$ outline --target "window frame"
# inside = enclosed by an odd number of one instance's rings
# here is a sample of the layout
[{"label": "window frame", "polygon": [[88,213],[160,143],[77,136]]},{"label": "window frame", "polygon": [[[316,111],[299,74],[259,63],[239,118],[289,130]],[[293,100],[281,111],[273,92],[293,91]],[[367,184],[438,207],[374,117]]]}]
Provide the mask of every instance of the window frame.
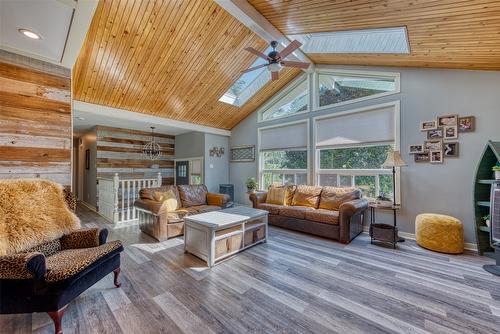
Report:
[{"label": "window frame", "polygon": [[[400,84],[400,72],[387,72],[369,71],[351,70],[328,68],[318,66],[314,72],[312,93],[313,99],[313,112],[318,111],[322,111],[330,108],[334,108],[360,102],[401,93]],[[393,91],[381,93],[355,99],[327,105],[320,107],[319,78],[320,75],[333,75],[359,77],[368,77],[381,78],[379,77],[394,78],[395,90]]]},{"label": "window frame", "polygon": [[[305,173],[307,177],[307,184],[311,184],[311,143],[310,122],[309,118],[300,120],[288,122],[275,125],[266,126],[258,128],[257,141],[257,152],[258,150],[257,159],[257,168],[258,184],[259,190],[267,191],[267,189],[262,189],[264,173],[285,174],[290,174]],[[261,131],[270,129],[275,128],[284,127],[302,123],[306,123],[307,131],[306,155],[307,159],[306,164],[306,169],[264,169],[264,163],[263,154],[265,151],[260,151],[261,143]],[[280,150],[274,150],[277,151],[301,151],[297,149],[282,149]],[[296,174],[294,177],[296,178]]]},{"label": "window frame", "polygon": [[[377,169],[320,169],[320,150],[361,147],[374,146],[393,144],[395,150],[400,150],[400,100],[385,103],[373,105],[365,107],[319,116],[313,118],[313,132],[314,152],[313,177],[314,185],[319,185],[320,174],[337,174],[337,183],[340,175],[353,176],[351,184],[355,184],[355,176],[375,176],[376,180],[376,196],[379,196],[379,188],[378,177],[371,174],[384,175],[392,175],[392,169],[387,169],[383,168]],[[394,107],[394,142],[383,141],[340,146],[327,146],[318,148],[316,144],[317,124],[318,120],[333,118],[351,114],[374,111],[386,107]],[[395,182],[396,186],[395,193],[396,202],[401,203],[401,197],[400,188],[401,172],[398,166],[396,169]]]},{"label": "window frame", "polygon": [[[306,73],[301,73],[282,89],[270,99],[266,102],[265,102],[263,106],[259,107],[257,112],[258,116],[257,123],[269,122],[290,117],[304,114],[308,113],[312,111],[311,100],[311,93],[310,76]],[[308,97],[307,109],[293,114],[281,116],[269,119],[263,119],[263,113],[275,104],[289,93],[298,86],[304,82],[306,82]]]}]

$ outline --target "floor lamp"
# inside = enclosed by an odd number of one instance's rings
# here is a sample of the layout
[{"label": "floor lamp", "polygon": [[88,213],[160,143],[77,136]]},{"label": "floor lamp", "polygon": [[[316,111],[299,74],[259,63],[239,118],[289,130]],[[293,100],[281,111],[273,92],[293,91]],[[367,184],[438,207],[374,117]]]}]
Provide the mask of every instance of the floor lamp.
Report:
[{"label": "floor lamp", "polygon": [[388,154],[386,160],[382,165],[382,168],[392,168],[393,193],[393,204],[394,206],[398,205],[396,202],[396,182],[395,177],[396,171],[396,167],[402,167],[407,166],[407,165],[401,157],[400,152],[395,150],[391,150]]}]

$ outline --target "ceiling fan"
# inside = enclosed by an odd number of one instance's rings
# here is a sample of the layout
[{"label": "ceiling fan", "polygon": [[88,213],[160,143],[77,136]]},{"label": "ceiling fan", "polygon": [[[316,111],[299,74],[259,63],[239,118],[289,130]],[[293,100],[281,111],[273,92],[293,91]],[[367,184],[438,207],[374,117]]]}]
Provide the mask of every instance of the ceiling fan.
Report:
[{"label": "ceiling fan", "polygon": [[277,41],[272,41],[270,44],[273,50],[266,55],[263,53],[251,47],[244,48],[245,50],[255,55],[268,61],[268,63],[249,68],[241,72],[244,73],[249,72],[260,68],[265,67],[271,72],[271,76],[272,80],[278,80],[279,76],[279,72],[282,67],[292,67],[296,68],[307,69],[310,64],[304,62],[292,61],[284,60],[286,57],[297,49],[303,44],[298,41],[294,40],[286,47],[280,52],[276,51],[278,43]]}]

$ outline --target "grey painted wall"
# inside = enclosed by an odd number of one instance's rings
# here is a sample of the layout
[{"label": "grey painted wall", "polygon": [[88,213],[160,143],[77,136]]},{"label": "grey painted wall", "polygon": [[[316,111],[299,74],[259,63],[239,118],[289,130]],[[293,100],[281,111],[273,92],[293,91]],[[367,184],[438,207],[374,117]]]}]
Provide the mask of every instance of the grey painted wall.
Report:
[{"label": "grey painted wall", "polygon": [[[97,150],[96,143],[96,131],[94,126],[93,130],[85,134],[82,138],[82,144],[80,147],[79,159],[80,170],[82,171],[83,179],[83,196],[82,200],[95,208],[97,207],[97,186],[96,182],[97,178],[96,157]],[[90,151],[90,160],[89,169],[85,168],[85,153],[87,149]]]},{"label": "grey painted wall", "polygon": [[[397,100],[401,100],[401,146],[402,156],[409,165],[401,170],[401,194],[403,207],[398,216],[398,224],[402,232],[414,233],[414,221],[417,214],[425,212],[432,212],[452,215],[461,220],[464,224],[466,242],[475,242],[472,199],[472,185],[476,166],[488,139],[500,140],[500,72],[449,70],[392,68],[340,67],[335,68],[401,72],[401,93],[376,99],[297,116],[258,124],[264,126],[292,121]],[[425,140],[424,133],[419,131],[419,122],[433,119],[437,116],[447,114],[472,115],[476,116],[476,132],[459,135],[460,158],[446,159],[444,164],[438,165],[424,163],[415,164],[412,157],[407,152],[408,145],[421,143]],[[244,184],[247,177],[257,175],[257,161],[253,163],[230,163],[230,182],[235,184],[235,192],[236,202],[249,204]],[[230,145],[257,144],[257,117],[255,112],[232,129]],[[388,216],[377,215],[383,220],[390,221]]]},{"label": "grey painted wall", "polygon": [[178,159],[202,157],[204,156],[205,140],[205,134],[201,132],[189,132],[175,136],[175,158]]},{"label": "grey painted wall", "polygon": [[[220,184],[227,184],[229,181],[229,137],[225,136],[210,134],[205,134],[205,159],[204,163],[205,169],[205,184],[210,192],[218,193]],[[223,147],[225,152],[221,157],[213,156],[209,156],[209,150],[214,147]]]}]

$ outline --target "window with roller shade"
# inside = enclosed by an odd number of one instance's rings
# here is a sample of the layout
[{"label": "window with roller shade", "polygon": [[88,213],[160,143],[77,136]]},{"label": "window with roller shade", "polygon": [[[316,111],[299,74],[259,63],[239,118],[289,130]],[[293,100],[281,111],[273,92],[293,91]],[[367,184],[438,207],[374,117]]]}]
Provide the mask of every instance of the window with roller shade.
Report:
[{"label": "window with roller shade", "polygon": [[399,111],[399,103],[390,103],[324,117],[315,118],[314,123],[315,128],[316,184],[324,186],[355,186],[360,188],[364,191],[364,195],[369,198],[374,198],[380,195],[392,198],[392,177],[390,169],[385,169],[381,167],[387,156],[388,151],[395,147],[398,135]]},{"label": "window with roller shade", "polygon": [[267,189],[270,185],[301,184],[308,184],[308,149],[309,123],[307,120],[299,122],[285,124],[277,126],[261,128],[259,130],[259,183],[260,189]]},{"label": "window with roller shade", "polygon": [[294,82],[281,93],[260,111],[259,116],[261,121],[265,121],[294,115],[308,111],[309,103],[309,87],[307,77],[308,76],[304,75]]}]

